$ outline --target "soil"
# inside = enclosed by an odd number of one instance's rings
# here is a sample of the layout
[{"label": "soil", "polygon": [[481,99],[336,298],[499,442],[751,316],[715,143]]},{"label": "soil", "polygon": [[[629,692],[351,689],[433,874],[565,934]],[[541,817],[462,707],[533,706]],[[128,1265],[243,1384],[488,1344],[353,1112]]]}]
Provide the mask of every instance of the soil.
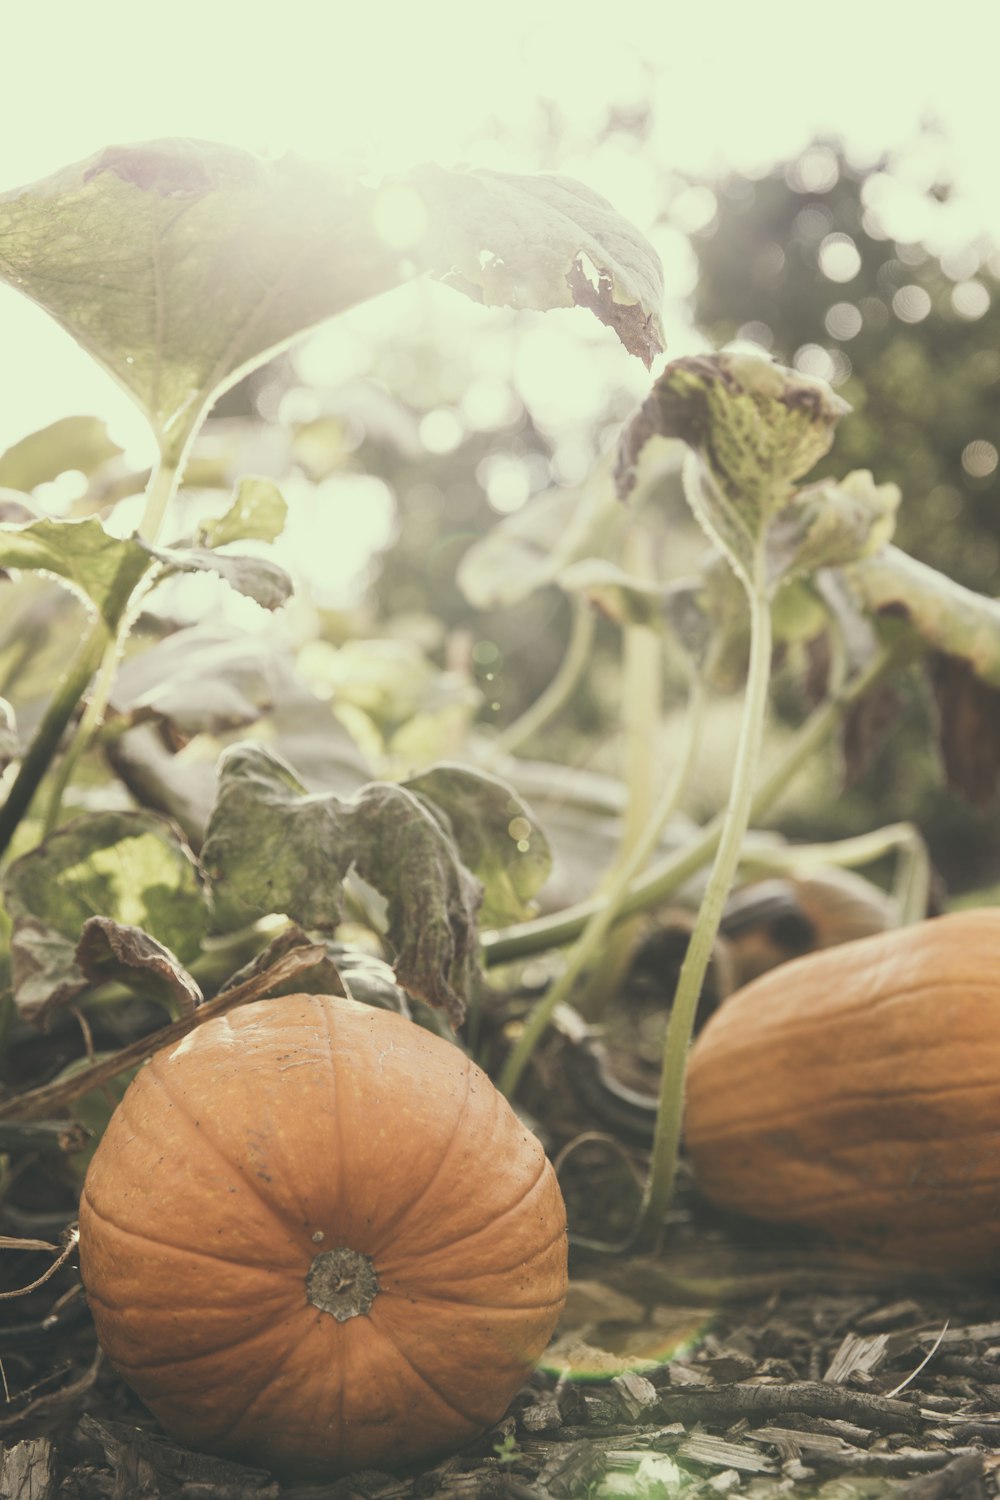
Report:
[{"label": "soil", "polygon": [[[517,1500],[679,1496],[763,1500],[781,1496],[850,1500],[893,1494],[904,1500],[984,1500],[995,1493],[1000,1454],[1000,1294],[993,1283],[917,1280],[836,1256],[823,1246],[717,1216],[685,1185],[668,1227],[668,1248],[660,1255],[616,1257],[574,1250],[567,1316],[547,1369],[535,1375],[498,1426],[458,1455],[406,1475],[367,1472],[325,1484],[286,1484],[265,1473],[194,1453],[169,1440],[100,1357],[72,1260],[42,1288],[1,1304],[0,1352],[9,1398],[0,1415],[0,1500],[126,1500],[146,1496],[186,1500],[428,1500],[451,1497]],[[590,1143],[564,1162],[568,1198],[583,1192],[610,1199],[623,1174],[601,1142]],[[2,1265],[12,1288],[38,1274],[52,1256],[10,1251]]]}]

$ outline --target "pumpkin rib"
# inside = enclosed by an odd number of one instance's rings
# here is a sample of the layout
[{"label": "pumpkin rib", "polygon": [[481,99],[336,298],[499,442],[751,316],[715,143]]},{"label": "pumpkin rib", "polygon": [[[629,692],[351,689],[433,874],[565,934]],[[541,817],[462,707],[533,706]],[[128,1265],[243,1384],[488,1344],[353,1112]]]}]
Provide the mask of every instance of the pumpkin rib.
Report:
[{"label": "pumpkin rib", "polygon": [[241,1408],[236,1416],[225,1424],[214,1436],[213,1441],[224,1444],[235,1428],[244,1421],[249,1412],[272,1386],[298,1345],[298,1339],[292,1330],[292,1335],[286,1348],[278,1360],[267,1371],[264,1382]]},{"label": "pumpkin rib", "polygon": [[[848,1203],[859,1210],[868,1202],[884,1203],[886,1191],[884,1184],[866,1188],[858,1188],[856,1184],[852,1189],[820,1194],[807,1199],[795,1197],[795,1214],[806,1214]],[[951,1185],[934,1180],[921,1184],[918,1178],[907,1186],[910,1195],[919,1194],[919,1198],[913,1197],[916,1204],[925,1204],[933,1200],[940,1206],[950,1203],[961,1202],[969,1193],[970,1189],[991,1186],[991,1176],[976,1179],[965,1178]]]},{"label": "pumpkin rib", "polygon": [[[430,1177],[410,1201],[405,1204],[398,1214],[380,1226],[380,1236],[384,1239],[393,1239],[401,1232],[406,1234],[406,1221],[419,1207],[422,1200],[431,1192],[438,1181],[448,1160],[460,1138],[460,1128],[465,1118],[471,1097],[473,1076],[471,1066],[464,1069],[465,1088],[462,1103],[455,1118],[453,1127],[444,1150],[432,1172]],[[448,1240],[449,1245],[459,1242]]]},{"label": "pumpkin rib", "polygon": [[143,1072],[149,1075],[162,1090],[178,1115],[199,1140],[204,1141],[227,1167],[238,1176],[242,1183],[263,1205],[280,1230],[283,1237],[292,1238],[278,1208],[266,1196],[264,1183],[255,1177],[249,1177],[238,1161],[234,1160],[192,1114],[186,1102],[182,1102],[168,1085],[159,1070],[151,1065]]},{"label": "pumpkin rib", "polygon": [[[116,1368],[131,1373],[140,1375],[147,1370],[166,1371],[176,1367],[189,1365],[254,1343],[259,1340],[265,1340],[274,1336],[273,1326],[265,1326],[215,1347],[199,1349],[196,1353],[184,1355],[173,1359],[162,1356],[150,1361],[137,1363],[130,1360],[116,1359]],[[114,1308],[114,1304],[109,1304],[99,1296],[95,1299],[101,1302],[102,1306]]]},{"label": "pumpkin rib", "polygon": [[[454,1144],[459,1138],[459,1127],[465,1117],[472,1091],[472,1070],[467,1066],[463,1072],[465,1079],[465,1093],[445,1150],[430,1178],[389,1221],[379,1221],[378,1234],[370,1249],[381,1257],[382,1245],[394,1239],[408,1217],[420,1203],[436,1180]],[[336,1121],[337,1151],[343,1161],[343,1124],[340,1109],[340,1090],[337,1085],[336,1049],[331,1025],[333,1018],[325,1006],[321,1012],[333,1080],[334,1114]],[[456,1046],[456,1055],[468,1061]]]},{"label": "pumpkin rib", "polygon": [[[561,1306],[564,1299],[558,1298],[535,1303],[518,1303],[514,1305],[502,1306],[477,1302],[455,1297],[439,1297],[418,1292],[414,1293],[386,1289],[380,1292],[380,1296],[391,1297],[402,1302],[432,1306],[444,1309],[449,1308],[472,1308],[482,1313],[497,1317],[510,1316],[514,1318],[524,1312],[540,1311]],[[522,1263],[519,1264],[509,1270],[520,1269]]]},{"label": "pumpkin rib", "polygon": [[[883,996],[870,992],[853,1004],[845,1002],[837,1004],[837,1020],[849,1022],[860,1017],[870,1018],[875,1012],[893,1007],[897,1003],[908,1004],[927,990],[931,995],[945,993],[953,989],[963,996],[967,993],[970,981],[942,979],[918,982],[908,987]],[[739,999],[737,1010],[745,1011],[750,1002],[746,998],[751,990],[768,987],[779,990],[790,985],[791,976],[786,971],[806,963],[808,959],[797,959],[760,977],[735,995],[717,1012],[721,1022],[715,1029],[714,1035],[724,1035],[742,1020],[742,1015],[735,1015],[729,1008],[733,1001]],[[786,1039],[798,1041],[816,1031],[823,1031],[830,1023],[829,1012],[816,1010],[768,1022],[768,1046]],[[926,1048],[915,1042],[912,1051],[921,1052]],[[824,951],[822,957],[839,951],[835,948]],[[985,988],[981,979],[972,982],[979,988]],[[776,1001],[772,998],[765,1003],[773,1005]]]},{"label": "pumpkin rib", "polygon": [[[976,1090],[995,1095],[997,1082],[987,1080],[980,1084],[968,1085],[958,1084],[950,1088],[940,1088],[929,1093],[918,1085],[903,1092],[886,1091],[842,1092],[830,1101],[831,1108],[842,1106],[854,1108],[874,1104],[887,1106],[915,1098],[929,1105],[954,1097],[967,1097]],[[769,1116],[754,1114],[753,1135],[757,1136],[789,1128],[796,1129],[801,1118],[801,1109]],[[728,1120],[713,1129],[701,1129],[697,1135],[698,1143],[713,1143],[731,1138],[747,1139],[746,1121]],[[987,1139],[1000,1133],[996,1131],[984,1133],[978,1128],[950,1132],[942,1126],[935,1128],[935,1139],[957,1142],[973,1139]],[[810,1124],[814,1129],[828,1118],[823,1106],[824,1100],[814,1100],[811,1107]],[[879,1139],[885,1144],[896,1142],[912,1142],[913,1134],[890,1135],[882,1132]]]},{"label": "pumpkin rib", "polygon": [[[400,1263],[405,1269],[408,1265],[412,1276],[414,1266],[419,1267],[420,1261],[465,1244],[484,1234],[491,1233],[509,1216],[523,1210],[525,1206],[538,1187],[545,1184],[548,1160],[542,1152],[538,1174],[521,1198],[509,1205],[503,1212],[474,1229],[456,1238],[445,1241],[429,1250],[421,1251],[416,1258],[395,1263],[390,1260],[382,1260],[382,1271],[387,1276],[406,1276],[406,1270],[398,1270]],[[563,1237],[561,1231],[542,1249],[549,1249]],[[504,1268],[499,1268],[497,1274],[501,1274]]]},{"label": "pumpkin rib", "polygon": [[[342,1113],[342,1104],[332,1027],[331,1015],[327,1007],[321,1005],[322,1027],[326,1042],[330,1075],[332,1104],[333,1132],[336,1155],[335,1159],[339,1162],[345,1161],[345,1137]],[[345,1206],[344,1215],[345,1219],[350,1219],[350,1204],[348,1196],[348,1173],[341,1171],[338,1180],[339,1193]]]},{"label": "pumpkin rib", "polygon": [[[187,1245],[178,1245],[166,1240],[155,1238],[139,1230],[129,1228],[110,1218],[106,1211],[97,1207],[92,1198],[87,1195],[85,1189],[80,1202],[86,1201],[89,1211],[97,1217],[104,1226],[123,1235],[144,1241],[154,1246],[157,1252],[163,1250],[174,1251],[180,1254],[197,1256],[251,1271],[266,1271],[265,1267],[240,1259]],[[291,1260],[283,1269],[292,1270]]]},{"label": "pumpkin rib", "polygon": [[424,1371],[420,1370],[410,1356],[386,1330],[378,1329],[380,1336],[390,1344],[394,1352],[407,1366],[424,1386],[453,1414],[457,1416],[475,1430],[480,1430],[482,1425],[480,1418],[474,1417],[457,1405],[453,1399],[445,1395]]}]

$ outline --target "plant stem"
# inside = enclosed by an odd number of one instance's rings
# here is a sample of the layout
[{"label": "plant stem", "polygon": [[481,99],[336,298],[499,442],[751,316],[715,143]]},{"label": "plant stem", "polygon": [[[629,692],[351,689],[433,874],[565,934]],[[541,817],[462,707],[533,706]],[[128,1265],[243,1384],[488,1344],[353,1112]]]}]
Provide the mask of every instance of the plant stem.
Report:
[{"label": "plant stem", "polygon": [[108,631],[102,621],[97,621],[80,647],[77,657],[60,682],[37,729],[0,813],[0,856],[6,851],[15,832],[57,751],[64,733],[96,670],[108,644]]},{"label": "plant stem", "polygon": [[104,716],[119,661],[120,649],[117,637],[106,645],[92,688],[72,739],[63,756],[55,775],[43,826],[43,838],[49,836],[58,824],[63,797],[81,758],[91,742]]},{"label": "plant stem", "polygon": [[[619,871],[628,865],[636,875],[648,861],[655,845],[649,848],[639,868],[632,864],[633,851],[645,842],[656,803],[657,773],[654,750],[660,722],[662,638],[651,626],[626,621],[622,633],[621,720],[624,738],[626,804],[619,844],[610,868],[605,872],[595,893],[598,897],[619,886]],[[621,922],[612,930],[608,923],[604,943],[577,995],[576,1006],[584,1016],[593,1017],[604,1013],[626,970],[634,938],[634,922]],[[639,519],[633,518],[625,536],[624,565],[628,574],[647,582],[655,577],[649,535]]]},{"label": "plant stem", "polygon": [[[898,659],[898,655],[888,649],[880,651],[868,666],[837,695],[825,701],[800,727],[782,757],[757,788],[751,808],[752,820],[765,815],[786,789],[789,782],[834,730],[845,711],[867,694]],[[486,968],[510,962],[574,941],[601,903],[601,898],[592,898],[556,913],[482,935],[481,960]],[[624,917],[656,905],[679,888],[713,857],[722,834],[724,813],[713,818],[692,842],[666,856],[631,883],[619,913]]]},{"label": "plant stem", "polygon": [[526,1066],[559,1005],[566,1002],[581,975],[599,956],[608,933],[618,917],[632,879],[648,860],[658,840],[663,827],[674,812],[693,763],[703,723],[703,690],[696,678],[692,683],[685,739],[680,756],[641,837],[615,872],[603,895],[603,904],[594,911],[567,958],[565,967],[531,1015],[506,1062],[499,1079],[500,1090],[509,1096],[515,1091]]},{"label": "plant stem", "polygon": [[494,747],[503,753],[512,753],[525,743],[562,708],[569,698],[589,661],[595,626],[595,615],[589,603],[581,595],[573,598],[573,615],[569,640],[557,672],[536,700],[493,741]]},{"label": "plant stem", "polygon": [[751,627],[749,667],[732,783],[714,862],[682,968],[667,1027],[652,1155],[640,1219],[640,1233],[658,1230],[672,1193],[678,1158],[683,1109],[686,1062],[695,1015],[723,911],[740,858],[743,841],[752,813],[754,788],[767,711],[772,649],[770,600],[766,580],[766,558],[763,531],[755,548],[752,572],[747,590]]},{"label": "plant stem", "polygon": [[[146,583],[142,579],[125,610],[117,636],[107,643],[86,706],[56,774],[43,829],[43,837],[48,836],[58,824],[63,797],[82,758],[100,727],[107,709],[132,615],[131,604]],[[156,540],[179,482],[181,472],[179,463],[168,455],[153,469],[147,486],[144,511],[137,533],[150,543]],[[181,447],[186,452],[189,440],[185,440]]]}]

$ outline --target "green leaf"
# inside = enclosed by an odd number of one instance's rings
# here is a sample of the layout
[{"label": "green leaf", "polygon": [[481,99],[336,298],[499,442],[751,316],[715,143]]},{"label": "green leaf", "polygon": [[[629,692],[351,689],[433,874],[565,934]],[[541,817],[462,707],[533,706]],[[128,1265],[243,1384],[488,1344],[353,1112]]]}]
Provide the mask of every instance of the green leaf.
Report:
[{"label": "green leaf", "polygon": [[94,416],[73,416],[60,419],[14,444],[0,455],[0,485],[27,492],[39,485],[53,480],[69,470],[80,471],[88,478],[110,460],[121,455],[123,449],[109,437],[104,422]]},{"label": "green leaf", "polygon": [[236,375],[320,320],[397,283],[396,257],[383,246],[371,229],[372,190],[339,180],[325,169],[286,157],[271,163],[238,148],[194,140],[165,140],[108,148],[35,184],[0,195],[0,274],[48,310],[137,400],[162,440],[187,429],[206,399]]},{"label": "green leaf", "polygon": [[286,523],[288,506],[279,488],[269,480],[255,477],[244,477],[239,482],[232,504],[220,518],[202,523],[197,540],[205,547],[213,548],[244,540],[274,541],[282,532]]},{"label": "green leaf", "polygon": [[292,581],[284,569],[270,559],[221,553],[209,548],[176,547],[172,548],[148,548],[149,554],[164,563],[170,572],[214,572],[236,591],[252,599],[262,607],[272,611],[282,606],[293,593]]},{"label": "green leaf", "polygon": [[480,920],[500,927],[531,915],[530,903],[550,875],[552,861],[549,847],[532,811],[508,784],[493,776],[458,765],[440,764],[401,783],[447,818],[447,827],[465,866],[477,877],[484,889]]},{"label": "green leaf", "polygon": [[22,525],[0,525],[0,566],[52,573],[96,609],[110,632],[115,631],[136,585],[151,566],[153,559],[148,548],[136,539],[121,539],[111,536],[95,516],[80,520],[38,519]]},{"label": "green leaf", "polygon": [[13,981],[18,1004],[37,1015],[85,988],[89,981],[76,962],[75,949],[85,923],[94,916],[110,918],[113,922],[141,928],[186,963],[198,953],[207,925],[207,910],[195,861],[169,824],[148,814],[127,812],[89,814],[58,830],[35,849],[11,863],[3,877],[2,890],[13,921]]},{"label": "green leaf", "polygon": [[346,802],[332,794],[310,795],[291,767],[262,746],[247,743],[231,747],[220,759],[218,795],[209,823],[202,859],[212,885],[217,928],[229,931],[270,913],[283,913],[308,930],[332,931],[341,920],[344,879],[351,867],[388,902],[388,936],[396,951],[395,972],[405,990],[445,1009],[455,1025],[461,1020],[472,974],[481,887],[462,863],[452,839],[423,800],[402,786],[371,782]]},{"label": "green leaf", "polygon": [[[269,162],[232,146],[180,139],[112,146],[39,182],[0,195],[0,275],[51,313],[130,393],[149,418],[163,450],[176,458],[207,402],[234,380],[316,324],[401,282],[422,266],[483,301],[534,308],[587,305],[647,362],[663,346],[659,317],[662,285],[658,260],[648,244],[600,196],[566,178],[523,178],[496,172],[461,173],[426,167],[377,191],[290,156]],[[392,194],[408,196],[423,219],[413,243],[393,248],[381,218]]]},{"label": "green leaf", "polygon": [[292,581],[281,567],[267,559],[219,553],[208,548],[153,548],[136,536],[120,539],[109,534],[96,516],[78,520],[37,519],[21,525],[0,525],[0,566],[52,573],[97,610],[110,632],[115,632],[137,584],[157,561],[175,572],[215,572],[234,588],[270,610],[280,607],[292,593]]},{"label": "green leaf", "polygon": [[661,262],[650,244],[602,196],[571,178],[548,174],[529,176],[484,169],[460,173],[425,165],[407,176],[426,204],[430,224],[425,253],[435,274],[446,283],[487,304],[542,310],[562,306],[586,306],[615,331],[626,348],[648,366],[664,346],[661,312],[663,285]]}]

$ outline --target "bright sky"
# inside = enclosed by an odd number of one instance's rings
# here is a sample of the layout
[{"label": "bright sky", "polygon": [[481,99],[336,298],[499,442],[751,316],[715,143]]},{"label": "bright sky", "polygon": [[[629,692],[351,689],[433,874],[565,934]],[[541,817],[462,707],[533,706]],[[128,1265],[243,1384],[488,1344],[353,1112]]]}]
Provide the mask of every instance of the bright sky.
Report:
[{"label": "bright sky", "polygon": [[[644,97],[650,75],[657,119],[650,159],[699,173],[726,165],[747,168],[796,153],[818,131],[839,132],[856,154],[872,158],[910,136],[921,119],[931,115],[944,125],[968,200],[970,235],[985,223],[1000,237],[1000,172],[997,168],[996,61],[1000,40],[1000,13],[991,0],[956,0],[932,14],[896,0],[845,0],[807,7],[798,0],[721,0],[683,7],[666,0],[619,0],[604,6],[537,0],[475,5],[447,0],[368,0],[350,9],[340,0],[286,0],[267,8],[224,0],[173,0],[157,10],[128,0],[48,0],[47,5],[14,7],[4,18],[5,66],[0,101],[0,190],[20,185],[116,141],[194,134],[273,152],[291,149],[316,158],[353,158],[380,169],[432,158],[448,165],[461,159],[525,169],[556,168],[588,179],[641,225],[648,210],[648,164],[531,159],[535,102],[540,95],[557,101],[574,135],[599,122],[609,100],[624,105]],[[7,350],[7,374],[0,373],[0,447],[61,415],[90,410],[138,432],[124,398],[42,314],[0,288],[0,351]],[[488,135],[491,116],[513,128],[528,152],[521,161],[499,156]]]}]

